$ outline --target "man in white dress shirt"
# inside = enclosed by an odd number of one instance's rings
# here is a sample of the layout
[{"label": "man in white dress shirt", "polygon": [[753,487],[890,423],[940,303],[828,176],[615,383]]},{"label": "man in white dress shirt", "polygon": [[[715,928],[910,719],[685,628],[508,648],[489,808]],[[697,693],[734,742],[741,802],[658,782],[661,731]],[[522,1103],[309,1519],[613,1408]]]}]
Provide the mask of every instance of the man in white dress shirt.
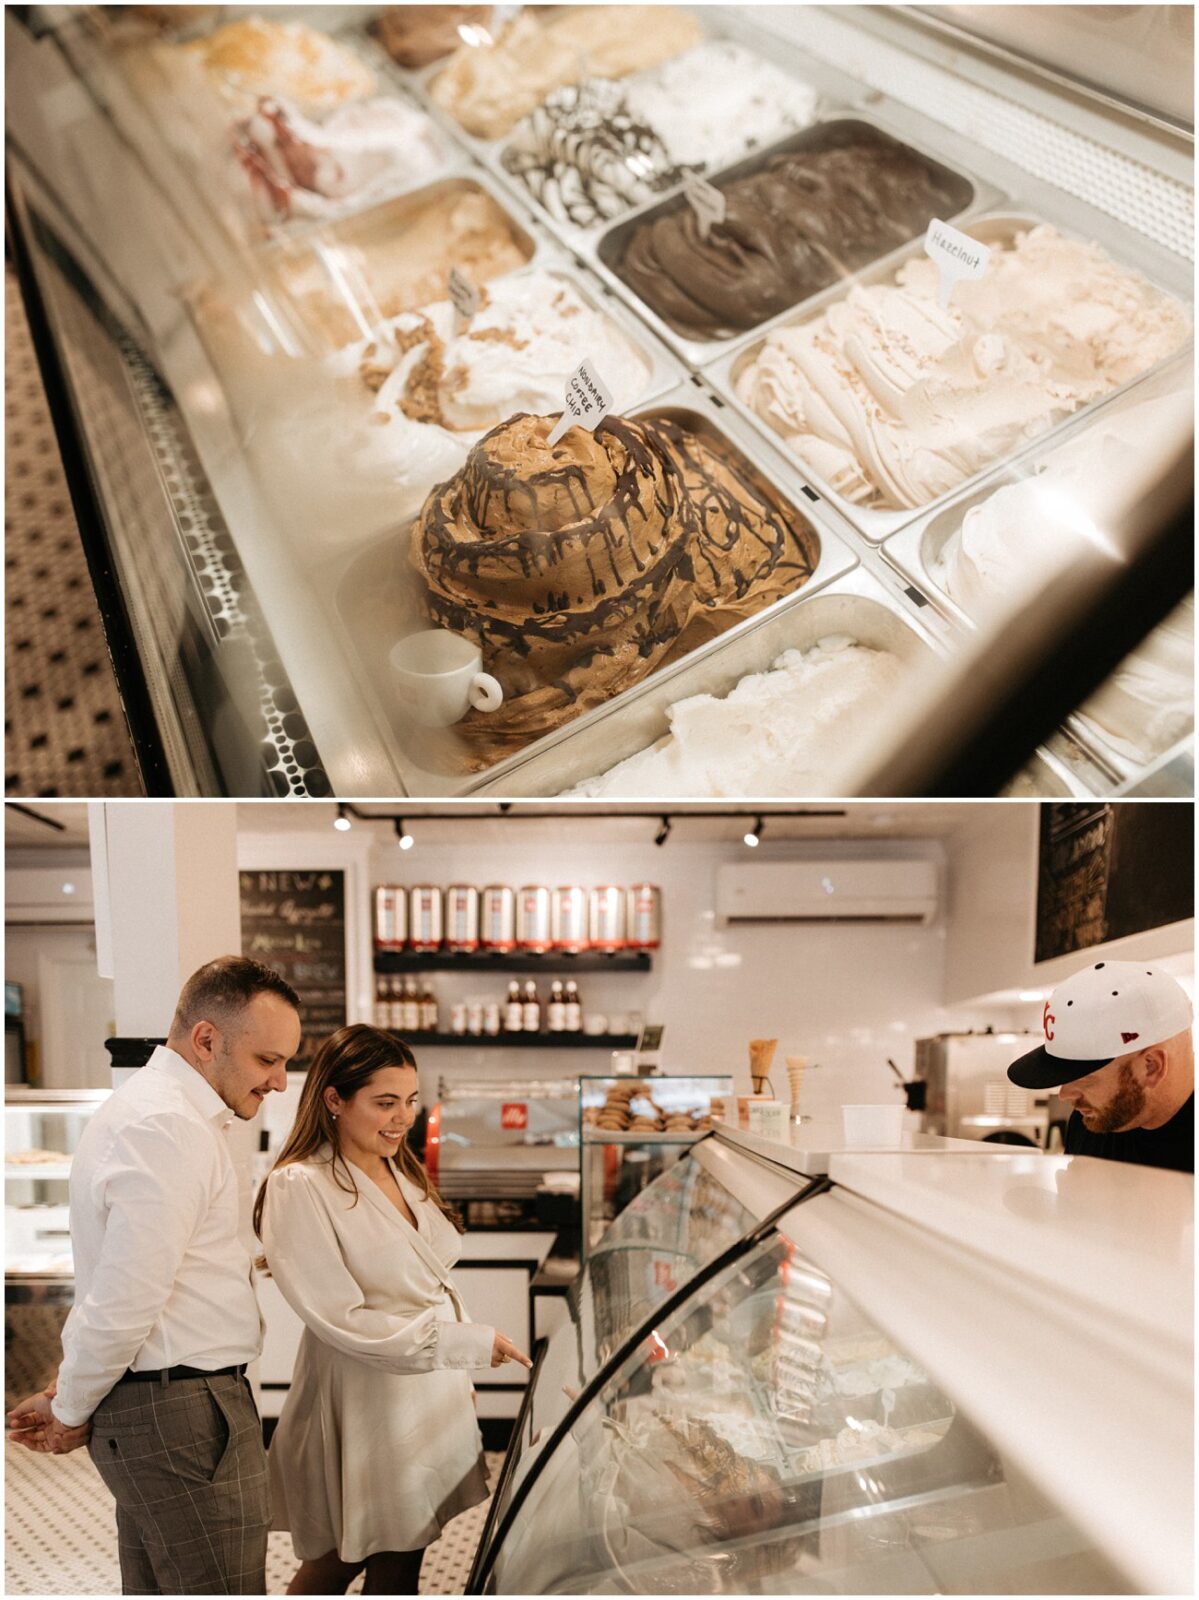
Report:
[{"label": "man in white dress shirt", "polygon": [[239,1235],[238,1185],[225,1134],[234,1121],[256,1117],[267,1092],[286,1089],[286,1066],[300,1044],[299,1000],[292,988],[273,970],[241,956],[226,956],[201,967],[184,985],[167,1042],[91,1119],[72,1162],[70,1212],[76,1299],[63,1331],[63,1358],[55,1383],[8,1414],[11,1436],[37,1450],[60,1454],[84,1444],[115,1500],[123,1593],[263,1593],[270,1512],[267,1470],[259,1419],[244,1372],[261,1351],[261,1321],[251,1276],[251,1255]]}]

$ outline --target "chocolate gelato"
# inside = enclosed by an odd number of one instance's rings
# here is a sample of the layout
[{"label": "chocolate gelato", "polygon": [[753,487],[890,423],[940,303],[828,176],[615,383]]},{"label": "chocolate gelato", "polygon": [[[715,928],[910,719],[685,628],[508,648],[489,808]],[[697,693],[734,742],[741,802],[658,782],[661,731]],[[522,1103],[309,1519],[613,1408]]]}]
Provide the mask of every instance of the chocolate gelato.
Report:
[{"label": "chocolate gelato", "polygon": [[702,239],[695,214],[687,204],[647,220],[632,232],[616,271],[664,321],[685,338],[723,339],[750,329],[917,236],[934,216],[948,216],[960,209],[962,198],[955,180],[944,181],[922,156],[893,141],[864,134],[830,148],[775,154],[759,170],[718,186],[727,198],[727,218]]},{"label": "chocolate gelato", "polygon": [[606,419],[594,433],[572,428],[552,450],[546,442],[556,419],[521,413],[494,429],[474,446],[462,471],[432,492],[413,530],[411,559],[428,585],[427,610],[432,622],[481,642],[485,669],[498,677],[506,690],[503,709],[485,716],[473,713],[457,728],[481,763],[489,763],[642,681],[649,673],[799,587],[810,577],[818,557],[817,540],[805,523],[771,503],[742,462],[669,418]]},{"label": "chocolate gelato", "polygon": [[419,70],[457,49],[463,42],[459,29],[464,26],[486,29],[494,13],[494,7],[477,5],[438,5],[418,4],[387,8],[373,25],[372,30],[382,46],[399,65],[410,70]]}]

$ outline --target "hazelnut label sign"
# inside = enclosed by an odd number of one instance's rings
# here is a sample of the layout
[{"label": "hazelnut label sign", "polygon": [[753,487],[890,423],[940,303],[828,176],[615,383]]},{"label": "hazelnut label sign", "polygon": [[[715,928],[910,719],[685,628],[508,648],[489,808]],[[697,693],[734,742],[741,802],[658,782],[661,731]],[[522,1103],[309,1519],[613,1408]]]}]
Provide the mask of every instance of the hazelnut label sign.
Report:
[{"label": "hazelnut label sign", "polygon": [[722,192],[695,174],[690,174],[685,181],[683,191],[696,216],[701,238],[707,239],[713,225],[724,222],[726,217],[726,199]]},{"label": "hazelnut label sign", "polygon": [[959,281],[979,279],[984,275],[989,264],[990,248],[941,220],[933,219],[929,224],[924,244],[924,252],[937,265],[940,276],[938,303],[942,309],[947,308],[953,291]]},{"label": "hazelnut label sign", "polygon": [[593,432],[606,415],[613,409],[613,397],[588,360],[584,360],[566,382],[564,397],[564,411],[546,441],[550,447],[556,445],[568,429],[575,426],[581,426]]}]

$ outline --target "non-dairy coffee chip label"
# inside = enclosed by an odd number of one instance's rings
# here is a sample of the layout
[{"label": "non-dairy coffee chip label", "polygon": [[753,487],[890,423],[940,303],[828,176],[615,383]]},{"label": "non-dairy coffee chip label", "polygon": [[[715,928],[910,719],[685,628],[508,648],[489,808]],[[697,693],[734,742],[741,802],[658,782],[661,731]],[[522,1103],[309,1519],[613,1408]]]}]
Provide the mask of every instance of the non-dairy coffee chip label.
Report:
[{"label": "non-dairy coffee chip label", "polygon": [[709,236],[712,226],[725,221],[727,208],[724,194],[714,186],[695,174],[689,174],[683,185],[683,193],[696,215],[701,237],[705,239]]},{"label": "non-dairy coffee chip label", "polygon": [[552,448],[572,426],[581,426],[593,432],[613,408],[613,397],[589,360],[584,360],[568,378],[565,385],[563,414],[548,437],[547,444]]},{"label": "non-dairy coffee chip label", "polygon": [[959,281],[979,279],[985,275],[990,259],[990,249],[971,236],[940,220],[933,219],[929,224],[924,243],[925,254],[937,265],[940,277],[938,304],[943,310],[948,307],[953,290]]},{"label": "non-dairy coffee chip label", "polygon": [[448,280],[449,295],[454,307],[455,315],[455,332],[460,333],[481,308],[481,298],[478,290],[456,265],[450,268]]}]

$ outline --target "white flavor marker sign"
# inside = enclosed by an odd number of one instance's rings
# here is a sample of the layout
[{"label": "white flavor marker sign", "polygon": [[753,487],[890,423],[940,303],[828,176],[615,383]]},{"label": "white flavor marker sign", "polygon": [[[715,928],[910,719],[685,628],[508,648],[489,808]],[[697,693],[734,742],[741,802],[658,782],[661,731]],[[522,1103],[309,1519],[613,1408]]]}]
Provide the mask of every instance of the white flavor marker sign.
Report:
[{"label": "white flavor marker sign", "polygon": [[990,248],[945,222],[935,219],[929,223],[924,244],[924,252],[937,265],[940,276],[938,303],[942,310],[948,308],[951,294],[959,281],[980,279],[985,275],[990,259]]},{"label": "white flavor marker sign", "polygon": [[726,217],[726,199],[721,191],[695,174],[689,174],[684,183],[683,192],[696,215],[701,238],[707,239],[714,224],[723,223]]},{"label": "white flavor marker sign", "polygon": [[589,360],[584,360],[566,381],[564,396],[564,412],[546,440],[549,447],[556,445],[571,427],[580,426],[594,432],[597,426],[613,410],[613,397],[597,373]]},{"label": "white flavor marker sign", "polygon": [[476,288],[456,265],[450,268],[448,280],[449,296],[455,309],[455,333],[461,333],[463,329],[480,309],[480,295]]}]

